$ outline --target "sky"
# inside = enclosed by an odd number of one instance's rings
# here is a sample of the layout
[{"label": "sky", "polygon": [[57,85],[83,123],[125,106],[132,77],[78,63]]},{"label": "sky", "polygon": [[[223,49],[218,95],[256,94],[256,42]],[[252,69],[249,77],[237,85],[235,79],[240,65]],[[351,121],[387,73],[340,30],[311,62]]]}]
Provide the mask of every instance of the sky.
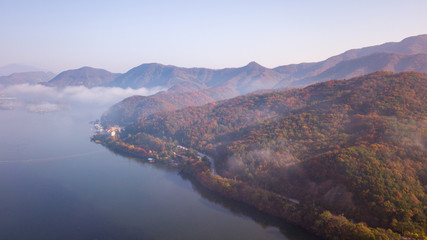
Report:
[{"label": "sky", "polygon": [[154,62],[184,67],[203,67],[212,68],[239,67],[253,61],[270,68],[293,63],[320,61],[351,49],[391,42],[396,42],[408,37],[427,33],[427,0],[360,0],[356,1],[324,0],[277,1],[273,0],[254,1],[250,0],[181,1],[161,0],[151,1],[67,0],[61,1],[37,0],[0,0],[0,66],[11,64],[24,64],[56,72],[88,66],[105,69],[114,72],[123,73],[141,64]]}]

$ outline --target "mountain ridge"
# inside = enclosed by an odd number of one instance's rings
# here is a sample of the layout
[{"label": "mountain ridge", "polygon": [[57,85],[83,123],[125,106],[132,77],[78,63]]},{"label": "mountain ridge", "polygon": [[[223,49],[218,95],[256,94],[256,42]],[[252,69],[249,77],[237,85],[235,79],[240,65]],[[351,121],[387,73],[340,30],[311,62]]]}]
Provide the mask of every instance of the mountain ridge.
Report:
[{"label": "mountain ridge", "polygon": [[[87,67],[65,71],[59,74],[45,85],[62,87],[82,85],[88,87],[102,86],[128,88],[142,88],[161,87],[181,92],[192,91],[222,87],[230,88],[239,93],[243,94],[264,89],[288,87],[301,87],[316,82],[330,80],[336,78],[349,78],[380,70],[411,71],[409,70],[425,71],[422,67],[413,66],[420,62],[424,62],[425,56],[416,54],[427,54],[427,34],[405,38],[399,42],[392,42],[356,49],[352,49],[318,62],[283,65],[273,68],[266,68],[255,62],[251,62],[244,66],[235,68],[212,69],[206,68],[187,68],[157,63],[145,63],[131,69],[125,73],[121,74],[112,73],[102,69]],[[380,65],[391,59],[385,55],[377,55],[380,53],[409,54],[414,62],[407,59],[406,63],[395,69]],[[366,61],[364,66],[360,66],[360,69],[372,69],[358,72],[350,68],[347,73],[345,63],[359,59],[359,66],[372,55],[385,57],[369,63]],[[341,74],[332,74],[332,70]]]},{"label": "mountain ridge", "polygon": [[[327,71],[335,70],[342,72],[346,69],[338,69],[340,63],[357,59],[362,59],[375,54],[390,52],[389,53],[408,55],[427,54],[427,34],[405,38],[399,42],[390,42],[378,45],[349,50],[320,62],[293,64],[279,66],[274,68],[267,68],[262,66],[255,62],[251,62],[243,67],[218,69],[200,68],[184,68],[171,65],[164,65],[156,63],[143,64],[128,71],[113,81],[110,85],[122,87],[129,86],[133,88],[144,87],[164,86],[170,88],[176,84],[193,85],[192,90],[200,90],[206,88],[225,86],[230,87],[243,94],[263,89],[295,86],[299,87],[319,81],[324,81],[336,78],[336,76],[331,76],[327,79]],[[381,62],[390,60],[384,55],[380,55],[386,57],[374,63],[378,65],[370,71],[362,71],[359,75],[366,74],[380,70],[392,70],[380,66]],[[421,68],[414,68],[409,61],[406,68],[400,68],[395,70],[400,72],[413,70],[426,71]],[[356,76],[351,72],[340,74],[348,78]],[[369,66],[363,66],[368,69]]]}]

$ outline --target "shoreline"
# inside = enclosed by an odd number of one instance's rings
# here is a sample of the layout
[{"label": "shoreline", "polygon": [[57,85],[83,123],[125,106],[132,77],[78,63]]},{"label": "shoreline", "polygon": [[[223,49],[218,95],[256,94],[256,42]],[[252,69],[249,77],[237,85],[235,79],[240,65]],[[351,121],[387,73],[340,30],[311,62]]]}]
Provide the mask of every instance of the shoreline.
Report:
[{"label": "shoreline", "polygon": [[[191,178],[203,187],[225,198],[234,200],[254,208],[259,211],[278,218],[302,228],[318,237],[325,239],[352,239],[356,240],[365,239],[412,239],[410,238],[404,238],[388,229],[374,228],[368,226],[364,223],[354,223],[346,218],[342,215],[333,215],[330,211],[315,209],[309,204],[300,203],[298,200],[286,197],[264,189],[250,186],[241,181],[225,178],[213,172],[212,167],[211,160],[203,160],[198,151],[194,156],[188,156],[179,154],[166,160],[162,159],[156,159],[153,164],[159,164],[173,167]],[[151,150],[147,151],[142,148],[127,144],[118,137],[113,138],[102,135],[94,135],[91,140],[104,146],[112,151],[124,154],[144,160],[154,156]],[[203,154],[206,159],[208,156]]]}]

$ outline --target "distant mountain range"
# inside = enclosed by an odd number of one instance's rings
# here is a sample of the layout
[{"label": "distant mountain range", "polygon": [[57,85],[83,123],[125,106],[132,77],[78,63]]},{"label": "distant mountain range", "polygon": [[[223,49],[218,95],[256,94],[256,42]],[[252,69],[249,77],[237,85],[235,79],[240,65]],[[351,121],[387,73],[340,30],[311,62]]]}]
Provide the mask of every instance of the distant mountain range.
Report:
[{"label": "distant mountain range", "polygon": [[46,70],[31,66],[19,64],[8,64],[10,65],[2,66],[0,68],[0,76],[8,76],[14,73],[31,72],[49,72]]},{"label": "distant mountain range", "polygon": [[51,79],[55,76],[55,74],[50,72],[44,72],[38,71],[36,72],[30,72],[14,73],[7,76],[1,76],[0,79],[0,85],[5,85],[24,84],[31,84],[31,85],[49,81]]},{"label": "distant mountain range", "polygon": [[[74,86],[81,86],[92,87],[99,86],[129,88],[140,88],[163,87],[175,92],[185,92],[204,89],[227,88],[236,93],[243,94],[264,89],[288,87],[299,87],[332,79],[342,78],[346,79],[381,70],[397,72],[414,71],[426,72],[427,52],[427,34],[407,38],[399,42],[391,42],[380,45],[350,50],[320,62],[293,64],[281,66],[272,69],[264,67],[255,62],[239,68],[212,69],[204,68],[185,68],[155,63],[143,64],[134,68],[123,74],[112,73],[105,70],[88,67],[83,67],[79,69],[64,71],[44,85],[57,87]],[[16,65],[10,65],[0,68],[0,75],[7,71],[22,72],[31,67]]]},{"label": "distant mountain range", "polygon": [[246,66],[239,68],[231,68],[216,70],[204,68],[183,68],[152,63],[153,64],[144,64],[132,69],[126,73],[120,76],[109,84],[111,86],[136,88],[162,86],[162,87],[171,88],[178,85],[180,89],[191,90],[197,90],[209,88],[226,87],[232,88],[241,94],[248,93],[256,90],[273,87],[283,78],[281,74],[271,69],[266,68],[260,65],[255,62],[251,62]]},{"label": "distant mountain range", "polygon": [[350,78],[381,70],[397,72],[410,71],[426,72],[427,52],[427,34],[408,38],[398,43],[390,43],[358,49],[354,49],[320,62],[295,64],[280,66],[273,69],[266,68],[254,62],[240,68],[231,68],[215,70],[204,68],[182,68],[168,65],[168,66],[154,63],[141,65],[132,69],[111,82],[109,86],[138,88],[160,86],[170,88],[179,85],[181,90],[198,90],[208,88],[227,87],[242,94],[262,89],[286,87],[291,86],[297,87],[338,78]]}]

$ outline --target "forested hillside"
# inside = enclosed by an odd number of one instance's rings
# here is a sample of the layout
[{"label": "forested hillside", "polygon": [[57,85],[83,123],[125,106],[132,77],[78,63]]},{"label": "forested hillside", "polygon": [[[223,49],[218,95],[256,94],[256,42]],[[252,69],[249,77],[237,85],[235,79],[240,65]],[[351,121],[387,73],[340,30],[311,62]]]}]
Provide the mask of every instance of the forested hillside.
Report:
[{"label": "forested hillside", "polygon": [[309,86],[303,89],[247,95],[198,107],[192,107],[172,112],[163,112],[147,116],[128,126],[121,139],[130,144],[147,147],[147,138],[155,139],[157,151],[169,151],[161,145],[172,141],[215,156],[218,172],[223,176],[300,200],[302,204],[311,205],[317,209],[326,209],[354,220],[367,222],[371,226],[390,228],[398,232],[426,232],[426,212],[427,160],[425,148],[427,137],[427,75],[414,72],[399,73],[378,72],[349,80],[335,80]]}]

